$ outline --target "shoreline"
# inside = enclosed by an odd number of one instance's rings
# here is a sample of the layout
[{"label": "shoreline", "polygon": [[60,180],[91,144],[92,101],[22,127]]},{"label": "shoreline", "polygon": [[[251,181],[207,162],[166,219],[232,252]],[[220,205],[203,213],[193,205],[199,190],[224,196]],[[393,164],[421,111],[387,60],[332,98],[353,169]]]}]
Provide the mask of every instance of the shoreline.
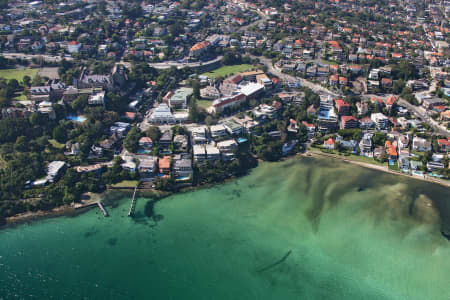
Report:
[{"label": "shoreline", "polygon": [[89,192],[81,196],[86,199],[82,203],[78,203],[75,205],[64,205],[56,207],[50,210],[46,211],[41,210],[33,212],[29,211],[5,218],[5,223],[0,225],[0,230],[3,229],[16,226],[30,222],[37,221],[49,218],[59,217],[64,216],[74,216],[78,214],[82,213],[92,208],[92,204],[100,200],[104,194],[97,194]]},{"label": "shoreline", "polygon": [[343,156],[320,152],[311,151],[307,151],[298,155],[309,157],[325,157],[342,161],[348,163],[360,166],[366,168],[395,175],[403,176],[411,179],[415,179],[430,183],[438,184],[445,187],[450,187],[450,181],[446,181],[435,179],[428,177],[423,177],[415,176],[400,172],[396,172],[391,170],[387,167],[359,161],[353,160],[350,158]]},{"label": "shoreline", "polygon": [[[92,209],[98,209],[95,203],[102,200],[107,192],[118,193],[132,193],[135,187],[122,187],[118,188],[108,188],[105,192],[98,194],[89,192],[83,197],[90,197],[82,203],[78,203],[73,206],[71,205],[67,205],[59,206],[47,211],[40,210],[33,212],[29,211],[5,218],[5,223],[0,225],[0,230],[9,228],[36,221],[52,218],[66,216],[75,216]],[[204,184],[197,186],[193,186],[185,187],[175,191],[161,191],[152,189],[144,188],[138,190],[142,195],[137,197],[154,197],[156,202],[175,194],[182,193],[186,193],[227,183],[236,178],[237,177],[232,177],[221,182]],[[109,206],[108,204],[104,204],[104,206]]]},{"label": "shoreline", "polygon": [[[108,188],[106,192],[100,194],[88,193],[84,196],[89,198],[77,206],[65,205],[54,208],[48,211],[26,212],[5,218],[5,223],[0,226],[0,230],[16,226],[30,222],[51,218],[65,216],[74,216],[83,213],[88,210],[97,208],[92,203],[99,201],[109,192],[132,192],[135,187],[122,187],[120,188]],[[334,159],[347,163],[357,165],[361,167],[395,175],[403,176],[411,179],[415,179],[430,183],[438,184],[445,187],[450,187],[450,182],[445,182],[440,180],[415,176],[390,170],[386,167],[364,162],[353,160],[347,157],[326,153],[306,150],[308,151],[296,154],[292,156],[284,157],[280,160],[283,161],[297,157],[327,158]],[[159,201],[174,194],[185,193],[212,187],[227,183],[239,177],[233,177],[226,179],[222,182],[211,183],[194,186],[185,187],[175,191],[160,191],[152,189],[137,189],[142,195],[141,197],[155,197],[155,202]],[[154,194],[150,196],[146,196],[147,193]]]}]

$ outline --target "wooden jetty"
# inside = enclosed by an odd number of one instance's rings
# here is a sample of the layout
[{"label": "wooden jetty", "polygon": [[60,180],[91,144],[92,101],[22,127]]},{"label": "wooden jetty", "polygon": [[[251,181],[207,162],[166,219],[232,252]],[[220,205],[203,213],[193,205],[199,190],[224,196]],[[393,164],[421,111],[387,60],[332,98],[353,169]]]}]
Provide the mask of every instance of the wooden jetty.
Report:
[{"label": "wooden jetty", "polygon": [[133,216],[135,208],[136,200],[136,193],[140,183],[139,181],[135,188],[132,196],[131,203],[128,214],[129,217]]},{"label": "wooden jetty", "polygon": [[99,200],[98,202],[96,202],[98,206],[102,212],[105,217],[109,216],[108,212],[106,210],[103,206]]}]

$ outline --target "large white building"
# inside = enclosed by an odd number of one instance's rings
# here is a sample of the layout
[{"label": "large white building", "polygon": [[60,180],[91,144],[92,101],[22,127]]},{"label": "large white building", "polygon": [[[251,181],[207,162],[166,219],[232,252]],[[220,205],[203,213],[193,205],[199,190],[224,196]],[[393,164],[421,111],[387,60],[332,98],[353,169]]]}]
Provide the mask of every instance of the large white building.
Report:
[{"label": "large white building", "polygon": [[384,114],[380,113],[372,113],[371,115],[371,119],[374,123],[375,122],[377,129],[383,130],[381,129],[387,129],[389,125],[389,120]]},{"label": "large white building", "polygon": [[204,145],[193,145],[192,149],[193,153],[193,157],[196,162],[203,162],[205,159],[206,161],[206,151]]},{"label": "large white building", "polygon": [[161,103],[153,112],[150,117],[151,124],[152,123],[163,124],[171,124],[175,123],[175,119],[170,109],[167,104],[163,103]]},{"label": "large white building", "polygon": [[204,144],[207,142],[206,129],[205,127],[201,126],[199,127],[194,127],[190,129],[192,140],[192,142],[194,145],[199,144]]},{"label": "large white building", "polygon": [[247,98],[250,98],[257,95],[264,90],[264,85],[258,83],[250,82],[245,85],[240,85],[239,88],[240,92],[244,94]]},{"label": "large white building", "polygon": [[170,99],[169,101],[170,107],[185,108],[187,107],[187,103],[189,98],[193,93],[193,89],[191,88],[182,87],[182,88],[177,89]]},{"label": "large white building", "polygon": [[219,149],[216,146],[210,145],[209,144],[205,146],[205,148],[207,160],[211,161],[220,160],[220,153]]},{"label": "large white building", "polygon": [[211,137],[214,138],[225,136],[227,133],[225,126],[221,124],[217,124],[219,125],[214,125],[210,126],[210,129]]}]

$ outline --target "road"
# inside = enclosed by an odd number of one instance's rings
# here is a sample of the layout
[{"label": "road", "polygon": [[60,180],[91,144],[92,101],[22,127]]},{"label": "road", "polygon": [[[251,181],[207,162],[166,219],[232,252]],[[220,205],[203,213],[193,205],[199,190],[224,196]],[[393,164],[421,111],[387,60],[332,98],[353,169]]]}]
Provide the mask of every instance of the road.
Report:
[{"label": "road", "polygon": [[[63,59],[59,56],[46,55],[38,54],[34,54],[14,53],[0,53],[0,55],[6,58],[11,59],[22,59],[31,60],[34,58],[39,58],[43,59],[48,62],[58,62],[62,60]],[[73,60],[73,58],[71,57],[64,57],[65,60]]]},{"label": "road", "polygon": [[156,63],[149,63],[150,66],[155,68],[158,69],[167,69],[173,67],[180,69],[187,67],[189,67],[193,68],[210,64],[215,63],[222,60],[223,56],[218,56],[217,58],[204,62],[186,62],[184,63],[176,61],[168,61]]},{"label": "road", "polygon": [[272,61],[269,59],[261,56],[261,57],[250,55],[251,58],[256,59],[257,59],[262,63],[267,66],[269,72],[277,76],[281,79],[285,81],[292,81],[290,82],[300,81],[300,82],[303,87],[307,87],[317,93],[322,94],[328,95],[334,97],[339,97],[340,95],[325,88],[318,84],[316,84],[307,80],[303,78],[297,77],[291,76],[293,75],[286,74],[278,70],[272,65]]},{"label": "road", "polygon": [[401,98],[400,98],[398,102],[399,105],[406,107],[409,111],[414,113],[414,115],[421,118],[423,122],[424,122],[431,126],[438,134],[446,136],[447,138],[450,137],[450,132],[446,129],[441,126],[434,120],[430,117],[428,115],[425,109],[411,104],[405,100]]}]

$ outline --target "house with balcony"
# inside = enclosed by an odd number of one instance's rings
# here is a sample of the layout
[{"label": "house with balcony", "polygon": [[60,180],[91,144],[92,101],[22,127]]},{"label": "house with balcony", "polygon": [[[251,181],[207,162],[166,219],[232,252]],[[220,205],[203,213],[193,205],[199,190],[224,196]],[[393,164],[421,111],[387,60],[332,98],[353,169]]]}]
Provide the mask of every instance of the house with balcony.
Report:
[{"label": "house with balcony", "polygon": [[341,129],[345,129],[358,128],[358,119],[352,116],[342,116],[341,118],[340,127]]}]

